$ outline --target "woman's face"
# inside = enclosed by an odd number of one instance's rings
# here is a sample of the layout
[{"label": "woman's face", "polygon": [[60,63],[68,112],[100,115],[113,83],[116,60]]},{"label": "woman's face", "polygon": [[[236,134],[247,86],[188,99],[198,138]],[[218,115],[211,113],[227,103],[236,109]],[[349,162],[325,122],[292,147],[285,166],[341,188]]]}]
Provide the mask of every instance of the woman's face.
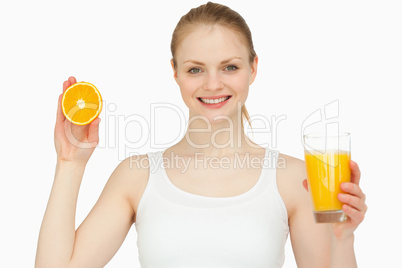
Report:
[{"label": "woman's face", "polygon": [[[182,97],[190,112],[190,117],[197,116],[203,116],[212,124],[220,120],[213,120],[218,116],[228,116],[232,119],[237,119],[241,112],[241,108],[244,104],[248,96],[249,86],[254,80],[256,75],[258,58],[250,66],[249,57],[249,51],[247,47],[241,40],[239,35],[232,30],[221,26],[198,26],[196,30],[190,33],[182,40],[177,49],[176,54],[177,70],[173,69],[175,79],[179,86],[181,91]],[[226,100],[220,103],[210,104],[203,102],[212,102],[213,97],[219,101]]]}]

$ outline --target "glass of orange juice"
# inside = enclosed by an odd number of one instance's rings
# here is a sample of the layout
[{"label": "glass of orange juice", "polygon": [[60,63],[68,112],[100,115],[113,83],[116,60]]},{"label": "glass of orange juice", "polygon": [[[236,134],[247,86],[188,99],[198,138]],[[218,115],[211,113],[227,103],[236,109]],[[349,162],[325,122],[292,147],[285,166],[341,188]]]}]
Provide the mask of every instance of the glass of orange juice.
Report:
[{"label": "glass of orange juice", "polygon": [[343,132],[334,134],[324,133],[314,133],[303,135],[305,160],[308,184],[312,202],[315,221],[317,223],[343,222],[348,218],[342,209],[342,204],[337,197],[339,193],[344,193],[340,188],[341,182],[350,182],[350,170],[349,163],[351,155],[350,145],[351,145],[350,133]]}]

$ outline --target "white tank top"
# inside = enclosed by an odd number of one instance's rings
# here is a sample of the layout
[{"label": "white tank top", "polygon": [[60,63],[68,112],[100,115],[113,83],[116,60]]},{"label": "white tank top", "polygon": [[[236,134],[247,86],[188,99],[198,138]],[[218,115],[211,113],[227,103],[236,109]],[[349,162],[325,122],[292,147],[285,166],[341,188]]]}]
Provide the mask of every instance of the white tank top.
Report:
[{"label": "white tank top", "polygon": [[173,184],[168,177],[162,161],[164,151],[152,152],[147,153],[150,165],[150,176],[146,187],[138,205],[135,225],[137,232],[137,243],[140,263],[142,268],[235,268],[240,267],[265,268],[282,267],[285,258],[284,253],[286,240],[289,232],[286,208],[277,188],[276,177],[276,169],[279,152],[266,148],[263,168],[256,184],[248,191],[240,195],[229,197],[211,197],[194,194],[182,190]]}]

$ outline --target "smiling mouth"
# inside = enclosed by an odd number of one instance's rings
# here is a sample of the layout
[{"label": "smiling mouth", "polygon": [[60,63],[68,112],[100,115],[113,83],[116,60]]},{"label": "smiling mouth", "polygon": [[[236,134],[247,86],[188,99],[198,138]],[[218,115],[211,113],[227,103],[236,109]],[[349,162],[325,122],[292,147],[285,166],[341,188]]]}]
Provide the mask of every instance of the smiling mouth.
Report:
[{"label": "smiling mouth", "polygon": [[233,96],[228,96],[224,97],[216,99],[211,99],[198,97],[197,99],[201,102],[205,104],[218,104],[226,101],[232,97]]}]

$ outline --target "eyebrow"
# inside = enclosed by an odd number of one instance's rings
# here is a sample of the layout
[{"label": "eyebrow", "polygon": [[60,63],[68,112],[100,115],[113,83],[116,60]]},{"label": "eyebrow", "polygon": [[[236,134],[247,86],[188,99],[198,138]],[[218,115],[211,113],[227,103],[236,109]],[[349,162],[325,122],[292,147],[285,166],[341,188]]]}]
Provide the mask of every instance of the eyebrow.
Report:
[{"label": "eyebrow", "polygon": [[[222,64],[222,65],[227,63],[234,59],[239,59],[241,60],[242,58],[235,56],[230,58],[229,58],[222,61],[220,64]],[[189,62],[199,65],[204,65],[204,63],[194,60],[186,60],[188,61],[184,61],[183,64]]]}]

